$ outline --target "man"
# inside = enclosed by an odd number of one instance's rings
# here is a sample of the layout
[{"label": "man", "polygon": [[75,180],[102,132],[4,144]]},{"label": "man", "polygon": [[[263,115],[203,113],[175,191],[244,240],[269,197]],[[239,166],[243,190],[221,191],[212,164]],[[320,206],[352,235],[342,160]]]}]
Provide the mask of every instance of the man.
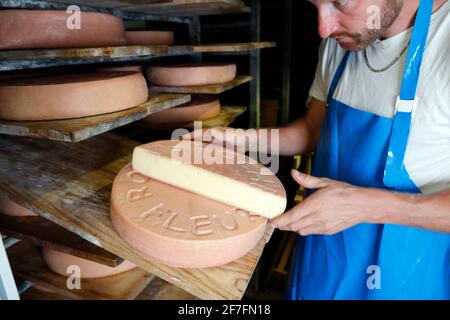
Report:
[{"label": "man", "polygon": [[[301,186],[316,190],[303,202],[271,222],[282,230],[297,232],[302,236],[297,247],[290,283],[290,299],[450,299],[450,44],[450,3],[443,0],[343,0],[339,1],[310,0],[318,9],[319,33],[323,40],[315,79],[310,91],[311,96],[307,115],[280,129],[279,154],[289,156],[317,150],[312,177],[293,170],[292,176]],[[203,136],[206,141],[215,137],[215,143],[222,143],[220,134],[225,128],[219,128]],[[252,141],[245,147],[252,152],[257,148],[257,141]]]}]

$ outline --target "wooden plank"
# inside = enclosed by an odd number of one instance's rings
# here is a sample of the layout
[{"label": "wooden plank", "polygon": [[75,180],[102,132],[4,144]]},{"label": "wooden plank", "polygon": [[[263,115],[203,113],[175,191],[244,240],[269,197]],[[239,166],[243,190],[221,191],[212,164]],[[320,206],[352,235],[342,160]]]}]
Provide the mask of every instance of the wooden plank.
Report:
[{"label": "wooden plank", "polygon": [[62,227],[41,217],[16,217],[0,214],[0,232],[18,239],[27,240],[32,243],[49,248],[75,256],[113,267],[119,266],[123,259],[95,245]]},{"label": "wooden plank", "polygon": [[40,287],[51,291],[58,295],[66,296],[68,299],[113,300],[131,300],[136,298],[147,286],[154,277],[141,269],[137,268],[112,276],[94,279],[80,279],[81,289],[69,289],[67,285],[67,277],[62,276],[55,273],[49,269],[43,258],[39,247],[30,244],[25,242],[22,242],[8,249],[8,255],[13,272],[15,276],[29,281]]},{"label": "wooden plank", "polygon": [[224,52],[222,53],[231,52],[241,52],[267,48],[272,48],[276,47],[276,42],[251,42],[249,43],[236,43],[214,44],[185,45],[183,46],[170,46],[168,50],[169,54],[174,54],[201,53],[211,53]]},{"label": "wooden plank", "polygon": [[131,248],[116,232],[109,216],[109,200],[112,182],[117,174],[126,164],[130,163],[132,150],[139,143],[109,133],[75,144],[67,144],[28,138],[0,136],[0,189],[7,193],[9,198],[90,241],[123,258],[132,262],[148,272],[202,299],[240,299],[243,295],[272,230],[269,225],[267,234],[252,251],[240,259],[224,266],[202,269],[190,269],[172,268],[146,258]]},{"label": "wooden plank", "polygon": [[242,75],[238,76],[233,80],[225,83],[219,84],[200,86],[173,87],[161,86],[151,86],[150,89],[152,92],[171,93],[180,93],[203,94],[219,94],[236,87],[243,84],[250,82],[253,78],[250,76]]},{"label": "wooden plank", "polygon": [[156,277],[139,295],[135,300],[194,300],[195,298],[194,296],[188,293],[182,289],[171,284],[161,279]]},{"label": "wooden plank", "polygon": [[[200,121],[202,128],[227,127],[232,123],[233,123],[236,118],[247,111],[247,107],[243,106],[222,106],[220,114],[215,117],[206,120]],[[190,123],[188,124],[180,126],[183,127],[191,129],[195,129],[194,128],[195,123]]]},{"label": "wooden plank", "polygon": [[152,113],[183,104],[190,101],[190,95],[168,94],[155,94],[151,93],[150,98],[147,102],[137,107],[117,112],[95,116],[63,120],[41,121],[12,121],[0,120],[0,133],[10,135],[36,137],[44,139],[71,142],[78,142],[144,118]]},{"label": "wooden plank", "polygon": [[[6,71],[61,66],[87,64],[109,62],[147,62],[152,59],[158,57],[191,54],[197,54],[203,52],[208,53],[225,54],[246,52],[266,48],[272,48],[276,44],[272,42],[252,42],[250,43],[212,44],[204,45],[168,46],[138,46],[103,48],[65,49],[46,49],[18,50],[0,51],[0,60],[4,60],[0,67],[0,71]],[[150,51],[153,53],[149,56]]]},{"label": "wooden plank", "polygon": [[74,59],[97,58],[122,58],[131,57],[153,56],[162,55],[168,52],[168,46],[119,46],[117,47],[80,48],[50,49],[8,50],[0,51],[0,60],[6,61],[27,60],[58,59]]},{"label": "wooden plank", "polygon": [[208,15],[232,13],[238,13],[249,12],[250,10],[243,1],[239,0],[175,0],[167,3],[138,5],[132,5],[121,7],[121,10],[126,11],[138,11],[157,15],[174,16],[195,16]]}]

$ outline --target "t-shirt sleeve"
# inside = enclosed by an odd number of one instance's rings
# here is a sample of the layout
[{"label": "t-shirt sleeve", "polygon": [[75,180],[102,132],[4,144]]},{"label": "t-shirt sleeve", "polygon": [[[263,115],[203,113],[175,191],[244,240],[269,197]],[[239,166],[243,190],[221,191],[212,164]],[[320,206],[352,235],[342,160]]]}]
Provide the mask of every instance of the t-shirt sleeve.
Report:
[{"label": "t-shirt sleeve", "polygon": [[325,54],[325,50],[326,40],[322,40],[319,50],[319,60],[316,68],[315,77],[312,85],[309,92],[309,98],[315,98],[321,101],[326,102],[327,98],[327,89],[328,85],[326,80],[326,76],[323,71],[327,69],[323,67],[324,60],[326,59]]}]

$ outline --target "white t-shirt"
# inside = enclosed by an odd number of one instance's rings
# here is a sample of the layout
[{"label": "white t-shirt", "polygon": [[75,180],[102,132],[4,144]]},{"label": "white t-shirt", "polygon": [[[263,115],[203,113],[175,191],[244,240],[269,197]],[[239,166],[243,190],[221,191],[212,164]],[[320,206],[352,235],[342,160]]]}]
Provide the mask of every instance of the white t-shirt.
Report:
[{"label": "white t-shirt", "polygon": [[[446,1],[432,16],[428,40],[424,55],[416,96],[417,101],[413,115],[410,137],[405,156],[405,166],[412,180],[423,193],[428,194],[450,189],[450,1]],[[396,64],[386,71],[381,73],[375,73],[369,70],[364,59],[363,51],[353,52],[334,94],[333,98],[349,106],[381,116],[393,118],[396,101],[400,91],[404,67],[406,59],[406,52]],[[325,39],[322,43],[320,48],[319,61],[314,82],[310,90],[310,96],[322,101],[326,101],[329,88],[333,77],[346,51],[333,39]],[[382,41],[376,40],[367,50],[368,58],[371,65],[376,69],[384,67],[398,55],[411,37],[412,27],[395,36]]]}]

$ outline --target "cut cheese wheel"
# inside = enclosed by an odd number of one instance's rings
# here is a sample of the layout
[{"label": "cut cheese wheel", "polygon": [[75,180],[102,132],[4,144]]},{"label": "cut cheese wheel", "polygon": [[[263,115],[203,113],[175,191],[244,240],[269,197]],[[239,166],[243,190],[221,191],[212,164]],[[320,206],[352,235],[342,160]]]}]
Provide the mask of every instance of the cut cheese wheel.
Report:
[{"label": "cut cheese wheel", "polygon": [[241,257],[253,249],[263,236],[267,225],[267,219],[250,213],[169,185],[146,177],[132,170],[131,165],[127,165],[117,176],[114,181],[111,196],[111,219],[116,229],[123,239],[135,249],[148,257],[173,267],[196,268],[203,268],[224,265]]},{"label": "cut cheese wheel", "polygon": [[147,69],[147,77],[152,84],[160,86],[196,86],[218,84],[232,81],[236,76],[236,64],[188,64],[186,65],[156,66],[152,66]]},{"label": "cut cheese wheel", "polygon": [[93,12],[82,12],[69,14],[65,11],[43,10],[17,10],[0,10],[0,49],[67,48],[99,47],[116,46],[125,45],[125,34],[124,25],[122,19],[113,15]]},{"label": "cut cheese wheel", "polygon": [[174,45],[174,33],[169,31],[126,31],[126,44],[130,46],[136,46],[143,45],[141,46],[152,45]]},{"label": "cut cheese wheel", "polygon": [[128,261],[124,261],[116,267],[112,267],[104,265],[81,258],[66,254],[61,252],[46,248],[42,248],[43,257],[49,268],[54,272],[60,275],[67,277],[74,274],[77,275],[74,270],[80,271],[79,276],[82,278],[100,278],[115,275],[132,269],[136,267],[135,265]]},{"label": "cut cheese wheel", "polygon": [[2,214],[10,216],[38,216],[38,215],[30,210],[3,196],[0,196],[0,214]]},{"label": "cut cheese wheel", "polygon": [[217,201],[264,216],[268,218],[273,218],[283,213],[286,207],[286,193],[282,184],[272,171],[243,154],[211,144],[206,144],[196,141],[184,141],[158,141],[136,147],[133,152],[132,164],[134,170],[144,175]]},{"label": "cut cheese wheel", "polygon": [[49,120],[75,118],[114,112],[137,106],[147,101],[148,97],[148,89],[145,79],[142,74],[134,72],[107,72],[103,73],[75,74],[34,78],[0,82],[0,118],[7,120]]},{"label": "cut cheese wheel", "polygon": [[204,95],[198,96],[193,95],[191,102],[179,106],[154,113],[144,119],[144,122],[151,125],[165,125],[184,124],[199,120],[204,120],[212,118],[219,114],[221,109],[220,100],[215,96]]}]

